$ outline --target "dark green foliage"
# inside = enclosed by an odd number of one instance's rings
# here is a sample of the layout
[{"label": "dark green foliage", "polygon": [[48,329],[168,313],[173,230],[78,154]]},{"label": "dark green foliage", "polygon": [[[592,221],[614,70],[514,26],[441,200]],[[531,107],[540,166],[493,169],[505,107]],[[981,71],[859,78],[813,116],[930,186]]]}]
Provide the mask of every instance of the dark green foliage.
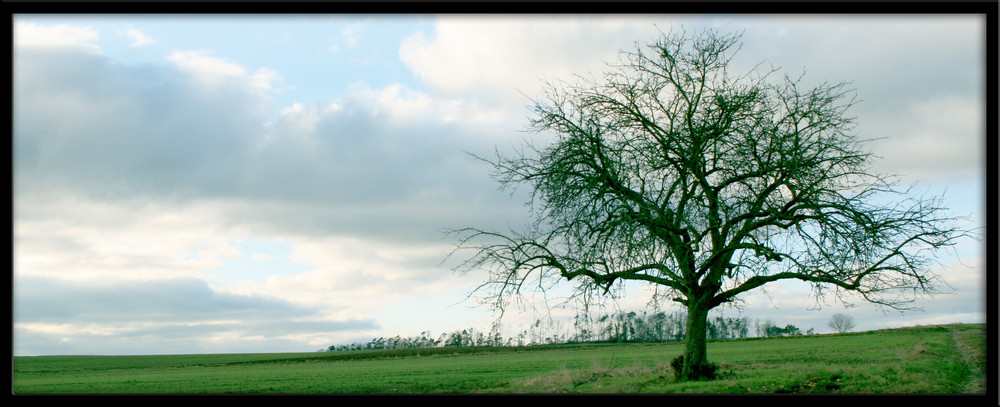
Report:
[{"label": "dark green foliage", "polygon": [[765,332],[765,336],[770,337],[797,336],[802,335],[801,331],[793,325],[786,325],[783,329],[776,326],[768,326]]}]

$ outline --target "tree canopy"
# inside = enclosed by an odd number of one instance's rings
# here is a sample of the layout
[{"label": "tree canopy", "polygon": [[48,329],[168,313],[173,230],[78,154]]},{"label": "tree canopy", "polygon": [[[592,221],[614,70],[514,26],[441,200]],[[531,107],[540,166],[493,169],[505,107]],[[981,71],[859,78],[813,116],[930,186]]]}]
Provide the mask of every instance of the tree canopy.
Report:
[{"label": "tree canopy", "polygon": [[[855,118],[848,113],[857,100],[848,83],[824,83],[807,88],[801,78],[756,68],[735,76],[729,69],[741,36],[706,31],[699,33],[675,32],[625,52],[600,79],[577,77],[575,82],[548,83],[544,101],[534,101],[530,129],[553,139],[545,143],[527,141],[523,149],[491,159],[494,177],[504,188],[527,184],[531,189],[532,219],[523,230],[504,232],[471,228],[456,231],[461,237],[458,248],[474,250],[460,270],[488,270],[490,277],[483,285],[499,310],[519,294],[528,278],[575,281],[578,294],[609,291],[619,281],[644,281],[666,289],[672,299],[688,307],[689,337],[703,335],[707,311],[771,282],[788,279],[808,282],[816,295],[856,293],[868,302],[904,309],[916,292],[933,293],[942,282],[930,267],[934,251],[953,245],[963,234],[945,212],[941,199],[912,195],[892,177],[873,170],[874,157],[854,131]],[[704,341],[686,352],[685,375],[704,363]]]}]

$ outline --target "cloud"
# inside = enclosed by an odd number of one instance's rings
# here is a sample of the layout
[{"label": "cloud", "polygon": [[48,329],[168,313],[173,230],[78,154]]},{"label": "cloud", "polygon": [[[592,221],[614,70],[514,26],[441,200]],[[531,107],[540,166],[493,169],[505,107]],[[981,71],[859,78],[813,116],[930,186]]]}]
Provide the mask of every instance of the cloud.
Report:
[{"label": "cloud", "polygon": [[904,177],[908,181],[916,180],[953,182],[979,176],[985,165],[985,109],[984,101],[965,95],[943,95],[937,98],[908,103],[901,112],[871,118],[862,125],[862,131],[873,136],[884,135],[895,135],[872,142],[881,166]]},{"label": "cloud", "polygon": [[229,295],[213,291],[202,279],[157,279],[142,281],[129,281],[115,280],[111,283],[90,280],[86,281],[77,281],[25,276],[17,280],[18,296],[15,300],[15,318],[19,321],[54,323],[81,322],[99,323],[120,322],[183,322],[244,319],[251,313],[260,318],[293,318],[313,315],[316,311],[305,312],[287,303],[256,296]]},{"label": "cloud", "polygon": [[[375,89],[360,82],[344,96],[327,102],[276,107],[259,70],[201,52],[177,51],[161,64],[132,65],[75,49],[43,49],[27,46],[16,48],[14,98],[15,275],[18,282],[17,342],[19,354],[52,352],[93,353],[104,338],[116,338],[115,352],[148,353],[141,343],[183,352],[250,349],[253,342],[284,350],[356,340],[371,334],[384,300],[418,297],[469,283],[436,266],[447,252],[441,228],[505,221],[522,210],[521,201],[496,201],[496,187],[485,180],[489,169],[461,151],[488,149],[507,132],[506,113],[463,98],[438,99],[398,84]],[[246,235],[286,239],[296,248],[291,257],[270,260],[295,262],[296,267],[258,280],[229,265],[253,256],[233,244]],[[44,301],[53,292],[62,293],[80,307]],[[54,289],[45,295],[39,288],[48,283]]]},{"label": "cloud", "polygon": [[221,267],[227,261],[243,254],[231,244],[240,234],[240,230],[228,230],[220,226],[214,213],[206,208],[194,207],[178,208],[168,204],[153,204],[131,201],[102,202],[84,199],[66,194],[18,195],[14,205],[16,220],[14,230],[14,273],[16,277],[28,276],[67,279],[102,279],[112,281],[141,281],[155,279],[202,278],[205,270]]},{"label": "cloud", "polygon": [[534,97],[539,96],[540,80],[546,78],[570,79],[572,75],[602,74],[604,63],[615,59],[619,49],[631,48],[634,41],[653,38],[657,30],[652,22],[670,20],[656,17],[622,16],[596,18],[572,16],[559,17],[541,16],[437,16],[433,33],[416,32],[401,44],[399,52],[401,60],[419,77],[429,85],[444,91],[458,93],[484,91],[508,101],[527,102],[521,93]]},{"label": "cloud", "polygon": [[821,82],[845,82],[857,91],[858,100],[849,113],[857,117],[857,135],[863,139],[881,139],[870,144],[874,154],[884,158],[876,161],[878,170],[900,174],[909,181],[920,179],[936,182],[947,182],[975,177],[985,163],[982,152],[985,142],[985,101],[982,88],[985,78],[984,19],[980,16],[958,15],[936,16],[779,16],[763,19],[745,16],[720,19],[719,29],[743,32],[744,45],[737,59],[745,69],[764,59],[792,76],[803,72],[805,84],[813,87]]},{"label": "cloud", "polygon": [[[351,314],[360,314],[384,307],[398,300],[425,295],[429,293],[456,291],[470,284],[469,280],[457,277],[438,266],[451,249],[451,243],[440,239],[422,244],[410,243],[402,244],[355,237],[328,236],[324,237],[299,237],[288,240],[294,249],[289,259],[294,263],[311,265],[311,270],[293,275],[271,277],[262,287],[269,292],[309,304],[331,303]],[[337,293],[332,298],[329,293]]]},{"label": "cloud", "polygon": [[336,53],[354,48],[358,45],[361,35],[366,30],[366,24],[359,22],[353,22],[345,25],[340,32],[339,36],[333,40],[334,44],[329,47],[330,51]]},{"label": "cloud", "polygon": [[167,66],[132,66],[116,63],[104,57],[74,52],[46,52],[29,48],[15,50],[14,102],[15,185],[21,185],[20,180],[32,180],[32,190],[63,187],[93,196],[113,197],[122,195],[162,197],[204,187],[226,189],[226,172],[218,171],[250,148],[253,135],[260,131],[269,103],[248,80],[218,81],[214,87],[205,87],[198,78]]},{"label": "cloud", "polygon": [[259,253],[256,253],[251,256],[251,260],[255,262],[265,262],[272,259],[274,257],[271,255]]},{"label": "cloud", "polygon": [[[522,202],[493,204],[486,198],[498,193],[494,185],[483,181],[489,170],[461,150],[488,151],[496,140],[506,137],[505,113],[462,99],[439,100],[400,85],[376,89],[360,83],[339,100],[318,104],[296,104],[279,110],[275,118],[269,112],[276,108],[254,83],[249,68],[196,52],[174,52],[168,64],[157,66],[130,66],[75,52],[43,53],[29,47],[18,51],[15,81],[15,183],[18,211],[41,207],[56,196],[76,196],[84,207],[125,202],[154,202],[168,206],[205,205],[216,207],[223,221],[278,233],[361,235],[401,239],[439,239],[441,227],[465,225],[471,219],[502,219]],[[214,86],[200,86],[207,77]]]},{"label": "cloud", "polygon": [[[496,185],[489,181],[487,166],[466,156],[463,150],[488,155],[495,145],[504,148],[523,126],[524,109],[513,103],[500,108],[495,99],[454,94],[448,98],[395,83],[375,89],[360,81],[343,96],[320,103],[298,103],[283,107],[273,106],[274,79],[281,75],[262,67],[254,70],[238,63],[191,50],[172,53],[167,64],[150,67],[115,64],[105,58],[69,53],[40,53],[33,49],[19,50],[15,88],[15,166],[18,179],[32,179],[36,189],[52,183],[82,190],[90,196],[146,195],[152,199],[229,201],[232,219],[306,233],[354,233],[400,239],[427,239],[443,225],[478,224],[479,219],[502,226],[508,214],[520,213],[520,199],[496,202]],[[614,57],[618,49],[656,35],[655,19],[634,17],[619,19],[443,18],[431,38],[418,33],[399,49],[407,64],[431,84],[458,92],[497,89],[519,83],[538,85],[538,71],[580,73]],[[977,103],[962,94],[938,103],[912,100],[892,119],[864,121],[876,134],[896,123],[907,123],[926,140],[926,149],[908,139],[903,148],[885,148],[894,164],[921,162],[949,171],[962,164],[967,172],[974,167],[966,150],[974,144],[978,115],[969,112]],[[944,136],[956,134],[948,119],[963,117],[960,132],[964,136],[942,148],[933,149]],[[919,152],[928,160],[909,160]],[[537,35],[551,41],[529,41]]]},{"label": "cloud", "polygon": [[14,26],[13,41],[15,47],[27,47],[57,49],[74,49],[93,54],[101,54],[100,48],[94,43],[98,38],[98,32],[94,28],[69,25],[63,25],[47,26],[17,21]]},{"label": "cloud", "polygon": [[275,90],[275,81],[280,78],[276,72],[267,68],[260,68],[249,74],[247,68],[224,59],[207,56],[202,51],[175,51],[167,59],[172,62],[180,69],[198,80],[204,85],[215,87],[228,80],[241,80],[249,90],[266,94]]},{"label": "cloud", "polygon": [[204,56],[203,52],[195,51],[177,51],[170,55],[168,59],[182,69],[193,73],[198,76],[242,76],[247,72],[245,68],[237,64],[232,63],[222,59]]},{"label": "cloud", "polygon": [[257,74],[236,63],[194,52],[175,52],[169,59],[172,64],[136,66],[115,63],[103,57],[71,52],[45,53],[29,48],[17,50],[15,82],[15,185],[23,196],[56,189],[97,200],[146,199],[159,202],[226,201],[233,206],[228,218],[234,221],[269,224],[272,229],[306,233],[359,233],[393,238],[434,237],[450,219],[462,224],[462,216],[493,217],[508,211],[502,202],[493,215],[476,214],[475,206],[492,211],[485,197],[497,193],[495,185],[483,182],[489,170],[462,151],[487,151],[522,124],[508,122],[508,112],[462,98],[440,99],[395,84],[377,89],[360,83],[339,99],[317,104],[297,104],[283,108],[275,107]]},{"label": "cloud", "polygon": [[210,289],[204,281],[196,279],[174,279],[124,282],[120,281],[76,281],[38,277],[19,277],[16,282],[17,291],[13,301],[14,319],[14,347],[17,354],[43,354],[58,342],[60,351],[68,353],[121,353],[163,353],[190,352],[201,349],[230,352],[245,347],[249,341],[260,352],[260,342],[269,342],[272,350],[314,350],[319,343],[307,340],[309,349],[289,338],[297,336],[316,337],[326,341],[335,340],[338,334],[370,330],[377,327],[371,319],[328,319],[323,309],[305,307],[277,299],[256,295],[238,295]]},{"label": "cloud", "polygon": [[[20,343],[36,343],[23,338],[45,336],[44,343],[59,335],[75,342],[98,336],[136,337],[174,328],[189,333],[170,340],[179,352],[190,352],[202,345],[198,331],[226,337],[232,331],[273,338],[279,335],[306,342],[286,344],[284,350],[302,349],[303,343],[313,350],[316,341],[325,341],[325,345],[361,340],[374,334],[374,323],[382,324],[383,314],[397,300],[458,291],[473,283],[437,266],[451,245],[439,239],[423,245],[387,243],[372,239],[329,236],[280,235],[288,230],[263,231],[251,223],[234,223],[226,203],[195,202],[184,205],[126,201],[104,202],[64,197],[38,199],[38,205],[17,205],[14,235],[15,320],[18,324]],[[344,324],[343,329],[314,331],[325,321],[368,321],[368,324]],[[71,348],[76,352],[88,352],[87,348]],[[242,339],[233,345],[246,344]]]},{"label": "cloud", "polygon": [[984,102],[982,91],[985,58],[982,40],[985,20],[976,16],[720,16],[706,15],[678,18],[663,16],[618,16],[595,18],[572,16],[439,16],[432,33],[418,32],[407,38],[400,47],[400,59],[428,85],[443,92],[487,92],[491,97],[523,103],[540,95],[542,80],[570,80],[576,75],[599,77],[606,68],[603,63],[616,61],[619,50],[632,50],[634,43],[644,44],[657,38],[660,31],[685,30],[692,33],[707,27],[725,33],[742,33],[742,47],[733,62],[733,73],[743,73],[763,61],[782,69],[773,78],[804,73],[805,86],[815,86],[822,82],[847,82],[858,91],[859,101],[850,112],[858,116],[860,138],[886,138],[890,141],[873,144],[876,154],[885,157],[879,168],[916,178],[930,174],[931,179],[950,180],[969,176],[982,166]]},{"label": "cloud", "polygon": [[127,36],[132,39],[131,47],[141,47],[155,43],[156,41],[142,32],[138,30],[134,29],[129,29],[125,32]]}]

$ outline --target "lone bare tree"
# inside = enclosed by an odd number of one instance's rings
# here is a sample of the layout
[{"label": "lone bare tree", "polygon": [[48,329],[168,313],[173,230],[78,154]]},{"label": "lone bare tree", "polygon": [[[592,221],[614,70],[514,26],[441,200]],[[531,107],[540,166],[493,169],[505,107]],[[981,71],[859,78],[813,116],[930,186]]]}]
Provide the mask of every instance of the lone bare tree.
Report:
[{"label": "lone bare tree", "polygon": [[852,316],[840,313],[838,313],[833,315],[828,325],[831,328],[835,330],[839,333],[845,333],[851,330],[856,326]]},{"label": "lone bare tree", "polygon": [[943,213],[940,198],[912,197],[891,178],[871,170],[872,155],[863,149],[864,142],[852,134],[854,118],[848,115],[855,94],[844,82],[802,90],[801,78],[770,79],[777,70],[760,71],[759,66],[735,77],[727,69],[742,37],[707,31],[698,33],[670,32],[630,52],[624,51],[601,80],[579,77],[575,83],[547,84],[546,102],[534,102],[531,129],[555,137],[541,146],[530,142],[510,156],[497,151],[492,176],[505,188],[526,184],[532,188],[533,219],[521,230],[506,232],[469,228],[452,231],[459,236],[456,250],[473,250],[457,271],[487,270],[491,277],[478,288],[501,311],[533,281],[575,281],[572,297],[604,293],[625,279],[655,284],[687,309],[686,344],[680,377],[690,380],[714,376],[706,355],[706,322],[709,311],[765,284],[785,279],[809,282],[816,295],[856,293],[869,302],[904,309],[915,293],[934,293],[942,282],[929,268],[934,250],[954,245],[961,233]]}]

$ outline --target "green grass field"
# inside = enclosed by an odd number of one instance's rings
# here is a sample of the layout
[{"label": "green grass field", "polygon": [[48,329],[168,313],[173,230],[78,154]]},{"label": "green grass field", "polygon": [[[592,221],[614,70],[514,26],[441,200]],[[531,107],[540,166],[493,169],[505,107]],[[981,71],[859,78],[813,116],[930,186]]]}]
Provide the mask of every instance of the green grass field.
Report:
[{"label": "green grass field", "polygon": [[281,394],[498,393],[800,393],[874,394],[924,393],[945,394],[985,392],[985,324],[964,324],[907,328],[847,334],[709,342],[709,359],[721,366],[722,378],[710,381],[674,382],[669,360],[682,353],[682,344],[571,345],[516,348],[445,348],[391,351],[139,356],[49,356],[13,358],[13,394],[123,394],[181,393],[188,394],[222,394],[277,393]]}]

